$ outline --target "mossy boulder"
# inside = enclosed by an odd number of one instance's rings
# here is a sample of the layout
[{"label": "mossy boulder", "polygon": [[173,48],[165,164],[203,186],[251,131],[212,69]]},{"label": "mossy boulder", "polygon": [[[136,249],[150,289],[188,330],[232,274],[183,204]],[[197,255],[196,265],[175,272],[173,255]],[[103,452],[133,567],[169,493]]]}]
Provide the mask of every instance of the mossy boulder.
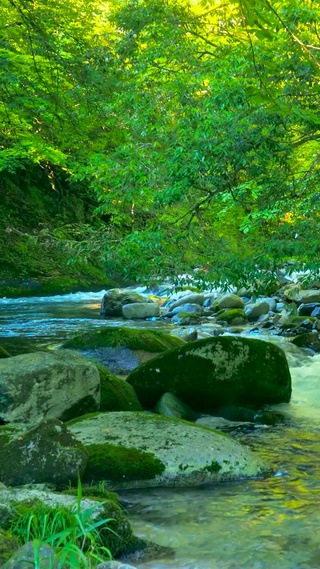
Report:
[{"label": "mossy boulder", "polygon": [[113,373],[117,375],[126,375],[133,369],[145,361],[171,348],[183,345],[184,341],[180,338],[158,331],[117,327],[107,327],[97,330],[92,330],[75,336],[64,344],[62,348],[69,348],[78,350],[84,355],[96,359],[102,363]]},{"label": "mossy boulder", "polygon": [[[41,569],[59,569],[59,562],[54,549],[49,545],[41,542],[29,541],[16,549],[16,550],[12,555],[0,569],[32,569],[35,567],[41,567]],[[38,562],[36,565],[36,558]]]},{"label": "mossy boulder", "polygon": [[317,352],[320,351],[320,346],[319,335],[316,331],[313,331],[309,332],[303,333],[295,337],[291,340],[292,343],[299,347],[306,348],[310,348]]},{"label": "mossy boulder", "polygon": [[133,387],[123,379],[117,377],[110,372],[106,367],[101,364],[96,364],[100,375],[101,392],[100,411],[141,411],[142,409],[141,405],[138,400],[137,396]]},{"label": "mossy boulder", "polygon": [[233,325],[237,325],[246,323],[248,319],[244,311],[244,310],[239,308],[239,309],[224,310],[220,310],[216,316],[217,321],[222,321],[227,323],[228,324]]},{"label": "mossy boulder", "polygon": [[32,483],[52,483],[60,487],[77,482],[78,476],[82,476],[88,461],[88,456],[82,446],[67,429],[63,423],[56,419],[48,419],[28,431],[14,435],[10,430],[5,437],[5,430],[0,437],[0,480],[7,485],[14,486]]},{"label": "mossy boulder", "polygon": [[[93,522],[97,522],[101,520],[107,520],[106,523],[99,527],[99,534],[103,545],[109,549],[114,557],[119,555],[127,549],[134,539],[131,527],[123,508],[113,500],[98,500],[86,498],[82,498],[80,504],[80,508],[83,513],[85,518],[87,516],[86,512],[91,511],[90,518]],[[13,521],[21,516],[25,516],[29,512],[40,519],[41,514],[43,519],[43,511],[54,512],[61,510],[74,511],[78,506],[78,501],[76,497],[65,494],[31,489],[9,489],[5,490],[0,490],[0,503],[6,503],[10,512],[5,524],[5,529],[11,525]]]},{"label": "mossy boulder", "polygon": [[255,339],[227,336],[221,336],[200,340],[169,351],[140,366],[129,375],[127,381],[134,387],[143,408],[152,409],[162,395],[169,391],[175,394],[196,411],[209,412],[223,404],[257,404],[286,402],[290,400],[291,392],[291,379],[286,357],[283,351],[273,343]]},{"label": "mossy boulder", "polygon": [[121,489],[151,487],[191,487],[213,482],[258,476],[270,472],[269,467],[258,457],[232,438],[212,429],[198,426],[183,420],[170,418],[147,413],[125,412],[99,413],[72,421],[67,425],[73,434],[84,446],[89,454],[89,459],[85,477],[88,482],[92,479],[105,481],[109,488],[117,490]]},{"label": "mossy boulder", "polygon": [[187,405],[180,399],[172,393],[165,393],[156,404],[155,409],[156,413],[164,416],[184,419],[189,421],[193,421],[197,418],[197,414]]}]

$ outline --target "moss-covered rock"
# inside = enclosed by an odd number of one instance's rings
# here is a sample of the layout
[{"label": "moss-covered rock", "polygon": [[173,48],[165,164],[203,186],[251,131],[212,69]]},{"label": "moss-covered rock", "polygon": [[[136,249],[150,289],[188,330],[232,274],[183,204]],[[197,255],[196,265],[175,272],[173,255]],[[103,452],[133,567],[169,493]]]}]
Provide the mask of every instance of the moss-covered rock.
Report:
[{"label": "moss-covered rock", "polygon": [[104,366],[100,364],[96,364],[100,374],[101,392],[100,411],[141,411],[142,409],[133,387],[124,380],[119,378],[114,375]]},{"label": "moss-covered rock", "polygon": [[317,332],[313,331],[314,332],[309,332],[303,333],[295,337],[291,340],[292,343],[299,347],[304,347],[314,349],[315,351],[319,351],[320,344],[319,341],[319,335]]},{"label": "moss-covered rock", "polygon": [[85,475],[87,480],[105,480],[109,488],[117,489],[144,487],[190,487],[212,482],[262,475],[270,472],[269,467],[247,449],[228,436],[212,429],[195,425],[186,421],[147,413],[125,412],[109,412],[74,420],[67,425],[74,435],[84,446],[89,454],[89,461]]},{"label": "moss-covered rock", "polygon": [[117,327],[105,327],[98,330],[92,330],[76,335],[64,344],[62,348],[83,349],[90,349],[102,347],[114,347],[112,348],[126,347],[132,350],[141,350],[153,353],[159,353],[174,347],[177,347],[185,343],[181,339],[159,331]]},{"label": "moss-covered rock", "polygon": [[121,289],[115,288],[107,291],[102,300],[100,314],[105,317],[112,316],[122,316],[122,308],[124,305],[138,303],[151,303],[152,301],[148,297],[138,293],[129,289]]},{"label": "moss-covered rock", "polygon": [[83,474],[89,457],[82,446],[67,429],[65,425],[56,419],[49,419],[41,423],[34,428],[14,436],[10,432],[5,439],[3,433],[0,437],[0,480],[7,485],[14,486],[32,483],[52,483],[60,487],[65,486],[70,482],[76,483],[79,475]]},{"label": "moss-covered rock", "polygon": [[126,376],[133,369],[137,367],[143,362],[168,349],[185,344],[182,339],[158,331],[115,327],[107,327],[97,330],[92,330],[76,336],[64,344],[63,348],[77,349],[84,355],[102,363],[113,373],[117,375]]},{"label": "moss-covered rock", "polygon": [[128,381],[134,388],[142,405],[148,409],[153,408],[157,401],[165,392],[169,391],[175,394],[197,411],[211,411],[223,404],[251,404],[276,403],[290,400],[291,392],[291,378],[285,354],[280,348],[271,343],[259,340],[240,337],[220,336],[197,341],[169,351],[140,366],[128,376]]},{"label": "moss-covered rock", "polygon": [[223,321],[231,325],[236,325],[243,324],[247,321],[247,317],[244,311],[245,310],[238,308],[240,309],[223,310],[219,311],[216,316],[217,321]]}]

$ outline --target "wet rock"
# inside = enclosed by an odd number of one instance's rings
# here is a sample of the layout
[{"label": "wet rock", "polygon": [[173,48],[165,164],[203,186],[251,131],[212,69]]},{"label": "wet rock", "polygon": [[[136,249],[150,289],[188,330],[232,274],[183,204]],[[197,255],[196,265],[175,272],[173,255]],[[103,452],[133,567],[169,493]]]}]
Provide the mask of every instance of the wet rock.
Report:
[{"label": "wet rock", "polygon": [[188,303],[186,304],[182,304],[170,311],[170,314],[175,315],[181,315],[181,313],[185,316],[201,316],[203,311],[202,307],[198,304],[194,304]]},{"label": "wet rock", "polygon": [[170,301],[167,305],[168,307],[171,312],[176,308],[182,305],[187,304],[194,304],[203,305],[205,298],[203,294],[193,293],[191,294],[187,294],[175,301],[171,302]]},{"label": "wet rock", "polygon": [[158,317],[160,314],[160,309],[158,304],[153,302],[145,303],[147,302],[141,303],[136,303],[126,304],[122,306],[122,314],[123,318],[128,319],[144,319],[154,317]]},{"label": "wet rock", "polygon": [[211,411],[221,404],[259,404],[289,401],[291,393],[291,379],[285,354],[280,348],[271,343],[260,340],[240,337],[221,336],[197,341],[172,350],[147,362],[132,372],[127,379],[134,388],[142,405],[147,409],[153,408],[160,397],[168,391],[173,392],[196,411],[204,412]]},{"label": "wet rock", "polygon": [[131,290],[117,289],[111,289],[106,292],[102,300],[100,312],[101,316],[122,316],[122,307],[127,304],[140,303],[145,303],[152,302],[148,297]]},{"label": "wet rock", "polygon": [[98,363],[97,365],[100,374],[101,386],[101,396],[100,411],[141,411],[142,409],[135,392],[132,386],[123,379],[121,379],[110,373],[106,367]]},{"label": "wet rock", "polygon": [[196,419],[197,415],[193,410],[180,399],[171,393],[165,393],[156,404],[155,409],[155,413],[168,417],[174,417],[184,419],[189,421],[193,421]]},{"label": "wet rock", "polygon": [[[42,569],[58,569],[59,565],[58,559],[54,550],[50,545],[39,542],[31,541],[18,548],[8,561],[0,569],[29,569],[38,566]],[[40,564],[36,564],[37,559],[39,560]]]},{"label": "wet rock", "polygon": [[301,316],[311,316],[314,309],[320,306],[319,304],[314,302],[315,303],[300,304],[300,306],[298,308],[298,315]]},{"label": "wet rock", "polygon": [[265,301],[261,301],[263,302],[258,302],[254,304],[250,304],[246,306],[244,310],[246,315],[249,320],[255,320],[259,318],[260,316],[265,315],[269,313],[270,309],[269,303]]}]

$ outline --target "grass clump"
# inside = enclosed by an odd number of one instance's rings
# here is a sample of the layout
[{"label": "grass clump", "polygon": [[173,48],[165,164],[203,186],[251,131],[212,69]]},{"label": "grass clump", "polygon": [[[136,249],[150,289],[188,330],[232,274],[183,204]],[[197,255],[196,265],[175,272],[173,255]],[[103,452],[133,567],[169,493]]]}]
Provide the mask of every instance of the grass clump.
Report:
[{"label": "grass clump", "polygon": [[54,550],[58,568],[68,567],[70,569],[90,569],[100,563],[112,558],[111,551],[104,544],[101,530],[114,531],[108,525],[112,518],[101,519],[101,507],[104,502],[99,502],[89,508],[82,508],[82,488],[79,482],[77,493],[77,500],[72,509],[60,506],[50,506],[39,500],[34,500],[30,503],[17,503],[8,528],[10,534],[16,537],[21,545],[32,541],[34,545],[34,562],[33,569],[41,569],[40,547],[44,544],[51,546]]}]

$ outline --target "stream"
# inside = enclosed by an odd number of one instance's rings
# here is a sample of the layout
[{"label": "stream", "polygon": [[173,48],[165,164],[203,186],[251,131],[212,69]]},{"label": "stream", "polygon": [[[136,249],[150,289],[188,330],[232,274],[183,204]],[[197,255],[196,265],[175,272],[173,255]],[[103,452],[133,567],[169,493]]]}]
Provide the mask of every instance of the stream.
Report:
[{"label": "stream", "polygon": [[[295,347],[286,338],[272,337],[287,353],[293,381],[293,395],[290,403],[271,407],[284,414],[285,421],[277,426],[249,425],[231,427],[231,433],[258,453],[274,467],[275,476],[261,480],[247,480],[194,489],[153,489],[122,492],[121,496],[128,504],[129,517],[136,535],[174,549],[174,556],[142,563],[138,568],[147,569],[320,569],[320,356]],[[105,326],[164,327],[161,322],[128,322],[100,319],[99,312],[102,293],[82,293],[40,298],[0,299],[0,344],[14,354],[60,344],[78,331]]]}]

